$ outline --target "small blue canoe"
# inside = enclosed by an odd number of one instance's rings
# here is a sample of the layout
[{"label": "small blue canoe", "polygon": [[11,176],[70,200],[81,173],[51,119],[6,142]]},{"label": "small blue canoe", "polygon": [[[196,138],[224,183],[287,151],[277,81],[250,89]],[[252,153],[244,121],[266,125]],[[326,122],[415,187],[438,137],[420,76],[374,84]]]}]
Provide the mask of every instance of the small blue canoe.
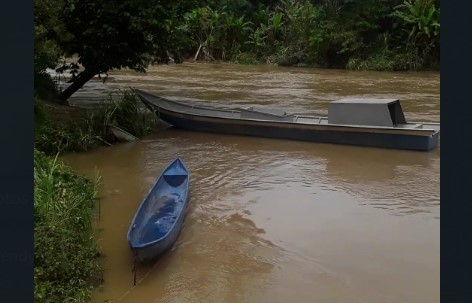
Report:
[{"label": "small blue canoe", "polygon": [[189,176],[188,169],[179,157],[166,167],[139,207],[133,219],[129,228],[127,237],[130,248],[135,254],[136,259],[142,262],[147,262],[157,257],[172,247],[177,239],[181,229],[188,201],[189,183]]}]

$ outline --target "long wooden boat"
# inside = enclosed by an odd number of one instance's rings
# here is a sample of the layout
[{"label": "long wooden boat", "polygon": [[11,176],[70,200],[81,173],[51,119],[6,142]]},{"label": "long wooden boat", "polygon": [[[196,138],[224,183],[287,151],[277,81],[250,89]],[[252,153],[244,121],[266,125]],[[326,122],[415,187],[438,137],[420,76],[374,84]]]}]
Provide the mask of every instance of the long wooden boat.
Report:
[{"label": "long wooden boat", "polygon": [[284,139],[298,140],[327,143],[356,145],[400,149],[419,150],[426,151],[434,149],[438,143],[440,128],[440,123],[407,123],[399,99],[344,99],[330,102],[328,110],[328,117],[320,117],[292,114],[280,109],[249,107],[231,110],[199,106],[170,100],[136,89],[132,89],[135,93],[146,106],[157,114],[160,119],[176,127],[189,130]]},{"label": "long wooden boat", "polygon": [[166,167],[140,205],[130,225],[127,237],[130,248],[134,252],[137,259],[142,262],[150,261],[171,248],[177,239],[181,229],[188,201],[189,183],[189,172],[182,160],[178,157]]}]

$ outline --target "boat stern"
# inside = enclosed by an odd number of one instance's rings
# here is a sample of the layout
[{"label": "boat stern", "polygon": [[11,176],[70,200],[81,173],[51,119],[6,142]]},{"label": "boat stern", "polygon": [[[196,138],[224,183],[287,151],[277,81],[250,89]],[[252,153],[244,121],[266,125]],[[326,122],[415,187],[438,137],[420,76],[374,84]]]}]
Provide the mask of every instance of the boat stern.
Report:
[{"label": "boat stern", "polygon": [[146,263],[150,262],[154,260],[165,252],[166,248],[161,243],[157,243],[153,245],[148,247],[142,248],[136,248],[134,249],[131,247],[135,254],[136,259],[142,263]]}]

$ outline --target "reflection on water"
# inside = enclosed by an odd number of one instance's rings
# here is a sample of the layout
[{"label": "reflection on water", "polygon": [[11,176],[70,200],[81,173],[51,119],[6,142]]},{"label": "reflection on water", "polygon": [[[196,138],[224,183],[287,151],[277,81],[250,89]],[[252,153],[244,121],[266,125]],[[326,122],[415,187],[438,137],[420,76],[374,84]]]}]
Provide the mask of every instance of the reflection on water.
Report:
[{"label": "reflection on water", "polygon": [[[403,151],[234,136],[226,136],[169,129],[149,136],[135,143],[119,145],[85,153],[65,155],[64,160],[83,173],[92,175],[97,167],[103,177],[101,219],[96,223],[101,246],[106,254],[104,285],[93,293],[92,302],[258,302],[286,302],[290,299],[305,302],[439,302],[439,177],[440,151],[424,152]],[[324,101],[348,94],[368,94],[374,81],[377,92],[390,94],[398,90],[398,94],[409,99],[410,116],[433,121],[439,121],[438,75],[432,74],[393,74],[293,69],[188,64],[155,68],[149,74],[119,73],[109,86],[127,83],[178,98],[191,98],[224,106],[254,102],[283,105],[303,111],[321,110]],[[127,228],[140,202],[164,167],[177,156],[182,156],[191,174],[190,201],[182,232],[173,250],[152,266],[138,266],[138,286],[132,287],[132,257],[126,241]]]}]

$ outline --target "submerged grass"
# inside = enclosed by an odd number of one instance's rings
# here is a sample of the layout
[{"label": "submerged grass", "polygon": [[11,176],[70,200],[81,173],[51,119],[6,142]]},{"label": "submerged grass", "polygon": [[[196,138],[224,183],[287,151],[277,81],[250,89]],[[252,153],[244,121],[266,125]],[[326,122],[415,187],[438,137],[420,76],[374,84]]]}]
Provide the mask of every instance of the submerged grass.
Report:
[{"label": "submerged grass", "polygon": [[389,71],[403,71],[420,70],[425,68],[425,63],[421,56],[414,50],[400,52],[384,51],[373,54],[366,58],[351,58],[346,65],[346,69],[353,70],[366,70]]},{"label": "submerged grass", "polygon": [[70,168],[55,158],[49,157],[35,148],[34,156],[34,302],[87,302],[90,297],[90,291],[94,284],[101,280],[100,251],[97,242],[94,238],[91,226],[91,213],[98,195],[99,178],[92,182],[84,177],[76,175]]},{"label": "submerged grass", "polygon": [[134,93],[128,90],[109,93],[107,99],[101,102],[98,107],[89,113],[85,119],[90,126],[90,131],[94,132],[105,137],[106,135],[106,125],[115,125],[138,137],[142,136],[150,132],[155,121],[155,118],[148,115],[139,107],[140,103]]},{"label": "submerged grass", "polygon": [[125,90],[110,93],[107,98],[100,103],[97,107],[86,111],[79,117],[60,121],[56,121],[48,116],[47,112],[40,101],[35,102],[35,146],[40,150],[51,155],[64,152],[71,152],[84,151],[92,149],[102,145],[106,142],[114,143],[114,139],[108,131],[107,125],[113,125],[118,126],[137,137],[140,137],[150,132],[156,122],[155,117],[148,114],[140,109],[139,102],[136,97],[131,91]]}]

